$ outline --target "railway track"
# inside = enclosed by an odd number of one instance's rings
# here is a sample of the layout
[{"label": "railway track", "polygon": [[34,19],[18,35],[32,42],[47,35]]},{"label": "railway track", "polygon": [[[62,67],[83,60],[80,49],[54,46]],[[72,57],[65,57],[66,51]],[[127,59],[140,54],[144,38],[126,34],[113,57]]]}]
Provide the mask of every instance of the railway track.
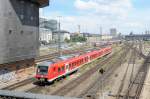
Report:
[{"label": "railway track", "polygon": [[[120,99],[122,97],[120,97],[124,87],[126,78],[128,73],[130,64],[134,65],[132,67],[132,72],[130,76],[130,82],[131,80],[131,79],[133,76],[134,67],[136,55],[135,57],[135,53],[136,54],[134,50],[130,50],[130,58],[129,58],[127,67],[124,75],[122,81],[121,79],[121,83],[116,96],[116,99]],[[132,46],[133,46],[133,45],[132,44]]]},{"label": "railway track", "polygon": [[33,78],[28,78],[30,79],[27,79],[21,82],[16,83],[12,85],[8,86],[4,88],[1,89],[3,90],[13,90],[18,88],[22,86],[24,86],[28,84],[33,82]]},{"label": "railway track", "polygon": [[126,58],[125,60],[128,50],[126,49],[124,49],[124,52],[120,54],[120,55],[117,59],[119,59],[119,61],[118,61],[115,59],[114,58],[115,61],[108,64],[112,67],[110,67],[105,69],[104,67],[105,71],[107,71],[102,75],[100,74],[97,80],[96,80],[92,83],[91,83],[89,87],[86,88],[86,90],[76,97],[82,98],[80,97],[88,97],[94,99],[96,99],[98,97],[97,93],[99,93],[99,90],[102,85],[103,87],[103,83],[107,80],[108,76],[109,78],[111,74],[112,75],[113,72],[120,66],[122,66],[120,65],[126,61]]},{"label": "railway track", "polygon": [[103,61],[99,63],[98,62],[96,66],[92,66],[94,67],[92,68],[91,69],[87,71],[83,74],[77,78],[73,80],[64,86],[52,93],[52,95],[56,95],[63,96],[65,95],[70,91],[74,89],[81,83],[90,77],[93,73],[97,72],[97,70],[101,68],[101,65],[102,67],[105,63],[110,62],[111,62],[111,58],[112,59],[118,55],[116,54],[122,51],[122,49],[118,52],[113,54],[113,55],[109,57]]},{"label": "railway track", "polygon": [[[131,56],[128,62],[128,65],[125,73],[123,77],[123,79],[119,88],[117,95],[115,95],[116,99],[139,99],[140,97],[141,92],[143,87],[144,82],[146,78],[147,72],[149,70],[148,63],[150,61],[150,57],[147,57],[146,57],[144,62],[139,68],[136,74],[134,73],[135,71],[134,72],[135,68],[134,70],[135,66],[135,62],[138,56],[135,50],[136,49],[132,49]],[[123,89],[125,85],[125,80],[128,73],[129,64],[132,64],[132,70],[130,75],[130,79],[129,82],[128,87],[127,89]],[[150,55],[150,52],[149,54],[148,56]]]},{"label": "railway track", "polygon": [[[125,96],[124,94],[123,99],[139,99],[140,97],[140,96],[143,86],[147,73],[147,72],[149,69],[148,64],[150,60],[150,57],[147,57],[143,64],[140,68],[135,77],[134,79],[133,77],[133,79],[130,83],[127,90]],[[150,56],[150,53],[147,55]]]}]

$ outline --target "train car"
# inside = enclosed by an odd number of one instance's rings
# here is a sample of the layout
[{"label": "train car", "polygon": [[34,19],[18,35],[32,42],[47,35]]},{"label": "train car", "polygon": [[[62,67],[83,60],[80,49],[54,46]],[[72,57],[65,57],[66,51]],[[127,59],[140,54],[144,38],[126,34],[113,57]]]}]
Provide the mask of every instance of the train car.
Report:
[{"label": "train car", "polygon": [[61,77],[66,76],[66,75],[71,73],[77,70],[82,66],[85,64],[86,64],[96,59],[104,56],[112,52],[112,48],[110,46],[108,47],[102,48],[102,49],[89,52],[82,55],[77,56],[55,62],[49,61],[44,61],[37,65],[37,69],[36,73],[35,78],[41,81],[47,82],[51,82]]}]

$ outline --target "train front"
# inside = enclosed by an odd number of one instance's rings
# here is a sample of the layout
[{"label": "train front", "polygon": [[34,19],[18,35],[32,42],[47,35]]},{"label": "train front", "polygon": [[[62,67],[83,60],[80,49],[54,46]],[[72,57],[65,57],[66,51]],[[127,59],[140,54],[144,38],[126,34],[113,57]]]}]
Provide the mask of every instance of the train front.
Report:
[{"label": "train front", "polygon": [[36,73],[35,78],[42,82],[47,82],[48,78],[49,71],[48,73],[49,69],[50,65],[51,67],[52,62],[45,61],[43,62],[42,62],[38,64],[37,65]]}]

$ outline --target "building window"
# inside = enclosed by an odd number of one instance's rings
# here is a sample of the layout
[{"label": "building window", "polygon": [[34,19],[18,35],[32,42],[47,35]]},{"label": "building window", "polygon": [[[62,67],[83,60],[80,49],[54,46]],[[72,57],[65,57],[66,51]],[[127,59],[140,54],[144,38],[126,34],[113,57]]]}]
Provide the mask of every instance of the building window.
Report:
[{"label": "building window", "polygon": [[24,15],[20,15],[21,20],[23,20],[24,19]]},{"label": "building window", "polygon": [[31,7],[34,7],[34,4],[31,4]]},{"label": "building window", "polygon": [[12,34],[12,30],[9,30],[9,34]]},{"label": "building window", "polygon": [[8,13],[9,16],[13,15],[12,14],[11,9]]},{"label": "building window", "polygon": [[32,15],[30,18],[32,21],[34,19]]},{"label": "building window", "polygon": [[30,33],[32,36],[33,32],[33,31],[31,31]]},{"label": "building window", "polygon": [[22,36],[24,32],[23,33],[23,29],[20,33]]},{"label": "building window", "polygon": [[34,49],[33,45],[31,48],[32,49]]},{"label": "building window", "polygon": [[25,3],[23,2],[25,1],[21,0],[20,3]]}]

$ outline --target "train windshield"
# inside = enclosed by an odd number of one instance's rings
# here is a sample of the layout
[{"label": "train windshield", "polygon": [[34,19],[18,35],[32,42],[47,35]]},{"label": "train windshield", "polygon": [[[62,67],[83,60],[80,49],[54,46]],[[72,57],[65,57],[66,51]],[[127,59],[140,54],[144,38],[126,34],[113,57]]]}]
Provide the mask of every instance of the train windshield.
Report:
[{"label": "train windshield", "polygon": [[47,75],[48,71],[48,66],[38,66],[37,73],[41,75]]}]

